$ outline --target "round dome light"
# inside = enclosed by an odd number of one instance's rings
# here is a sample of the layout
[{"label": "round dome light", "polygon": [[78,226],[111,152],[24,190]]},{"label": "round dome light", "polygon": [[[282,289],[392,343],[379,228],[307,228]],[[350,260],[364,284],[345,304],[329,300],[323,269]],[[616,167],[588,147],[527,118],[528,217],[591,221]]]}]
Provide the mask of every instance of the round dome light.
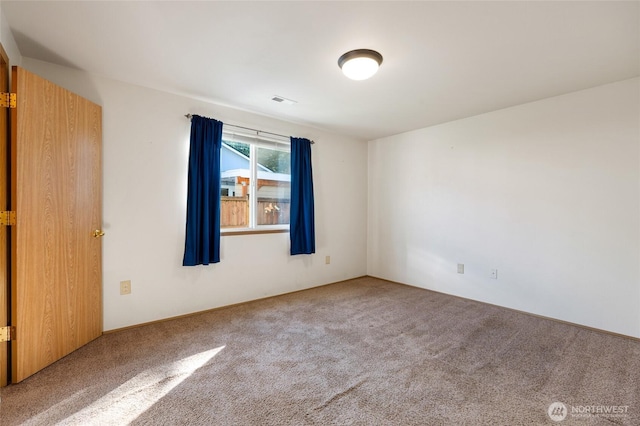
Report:
[{"label": "round dome light", "polygon": [[364,80],[369,78],[377,72],[378,68],[382,62],[383,58],[381,54],[375,51],[367,49],[359,49],[345,53],[339,58],[338,63],[344,74],[349,78],[355,80]]}]

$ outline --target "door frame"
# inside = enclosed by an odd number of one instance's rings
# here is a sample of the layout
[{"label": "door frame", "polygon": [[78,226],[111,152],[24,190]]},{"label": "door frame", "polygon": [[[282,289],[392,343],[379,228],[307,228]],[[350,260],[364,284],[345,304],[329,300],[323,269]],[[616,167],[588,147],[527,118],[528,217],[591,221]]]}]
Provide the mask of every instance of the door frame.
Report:
[{"label": "door frame", "polygon": [[[10,289],[11,285],[10,276],[10,227],[0,225],[0,327],[10,326]],[[9,179],[10,173],[9,166],[10,162],[9,147],[10,143],[9,132],[9,108],[5,108],[0,114],[0,210],[9,210]],[[0,342],[0,387],[6,386],[10,380],[10,342]],[[8,56],[0,42],[0,92],[10,92],[10,65]]]}]

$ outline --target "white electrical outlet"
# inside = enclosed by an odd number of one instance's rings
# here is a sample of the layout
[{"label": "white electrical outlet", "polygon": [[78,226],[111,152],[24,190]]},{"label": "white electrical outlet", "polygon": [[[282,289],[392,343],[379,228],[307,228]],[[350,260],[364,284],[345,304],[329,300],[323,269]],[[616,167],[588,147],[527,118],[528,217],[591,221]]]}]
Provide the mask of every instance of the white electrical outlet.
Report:
[{"label": "white electrical outlet", "polygon": [[326,256],[325,259],[325,264],[329,265],[331,262],[331,258],[330,256]]},{"label": "white electrical outlet", "polygon": [[490,278],[493,279],[498,279],[498,270],[496,269],[491,269],[491,273]]},{"label": "white electrical outlet", "polygon": [[460,274],[464,274],[464,264],[459,263],[458,265],[457,263],[457,273]]},{"label": "white electrical outlet", "polygon": [[127,281],[121,281],[120,284],[120,294],[122,295],[126,295],[131,294],[131,281],[129,280],[125,280]]}]

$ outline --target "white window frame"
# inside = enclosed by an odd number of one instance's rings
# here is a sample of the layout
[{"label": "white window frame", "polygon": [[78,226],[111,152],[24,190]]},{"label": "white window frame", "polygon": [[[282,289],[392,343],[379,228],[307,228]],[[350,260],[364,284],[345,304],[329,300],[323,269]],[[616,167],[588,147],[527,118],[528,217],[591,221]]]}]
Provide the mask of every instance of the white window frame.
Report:
[{"label": "white window frame", "polygon": [[280,233],[289,232],[290,224],[264,225],[257,225],[257,218],[258,198],[257,194],[258,178],[257,148],[261,147],[269,149],[288,148],[279,150],[290,152],[290,139],[283,137],[279,137],[270,133],[255,131],[224,124],[223,127],[222,141],[238,142],[248,144],[250,148],[249,163],[250,167],[249,180],[249,227],[227,228],[221,228],[221,235],[224,236],[254,234],[273,233]]}]

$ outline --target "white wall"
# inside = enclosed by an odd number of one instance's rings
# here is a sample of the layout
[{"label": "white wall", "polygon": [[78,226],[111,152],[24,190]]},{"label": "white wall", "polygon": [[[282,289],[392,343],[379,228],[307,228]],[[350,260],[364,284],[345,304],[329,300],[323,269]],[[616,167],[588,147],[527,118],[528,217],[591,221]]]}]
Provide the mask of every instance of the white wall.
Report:
[{"label": "white wall", "polygon": [[20,65],[22,57],[16,43],[10,28],[3,13],[2,8],[2,4],[0,1],[0,42],[2,45],[9,58],[10,64],[11,66],[16,65]]},{"label": "white wall", "polygon": [[[112,329],[277,294],[367,274],[640,338],[640,79],[632,79],[370,142],[368,148],[368,183],[366,143],[314,129],[119,82],[24,57],[23,66],[102,105],[104,117],[104,285],[105,330]],[[188,112],[210,116],[226,122],[316,139],[313,150],[317,221],[317,255],[288,257],[288,234],[222,237],[222,263],[210,267],[180,267],[183,247],[188,121],[182,116]],[[133,293],[129,296],[118,295],[119,280],[133,281]],[[456,263],[465,263],[465,275],[456,274]],[[498,280],[489,279],[490,269],[498,268]],[[324,255],[331,255],[332,265],[324,265]]]},{"label": "white wall", "polygon": [[[356,277],[366,274],[366,224],[367,146],[365,142],[236,110],[107,79],[44,62],[23,58],[24,67],[103,106],[104,238],[103,243],[104,329],[108,330],[302,289]],[[287,233],[243,236],[223,236],[221,240],[221,263],[209,266],[181,267],[184,244],[187,161],[190,123],[184,116],[187,112],[215,118],[227,123],[313,139],[316,143],[312,150],[316,214],[316,255],[289,256],[289,237]],[[119,296],[119,281],[132,279],[132,295]],[[325,265],[325,255],[331,255],[331,265]]]},{"label": "white wall", "polygon": [[[640,79],[636,78],[369,142],[368,232],[368,274],[383,278],[640,338]],[[456,274],[457,263],[465,263],[465,275]],[[489,279],[492,268],[498,269],[498,280]]]}]

